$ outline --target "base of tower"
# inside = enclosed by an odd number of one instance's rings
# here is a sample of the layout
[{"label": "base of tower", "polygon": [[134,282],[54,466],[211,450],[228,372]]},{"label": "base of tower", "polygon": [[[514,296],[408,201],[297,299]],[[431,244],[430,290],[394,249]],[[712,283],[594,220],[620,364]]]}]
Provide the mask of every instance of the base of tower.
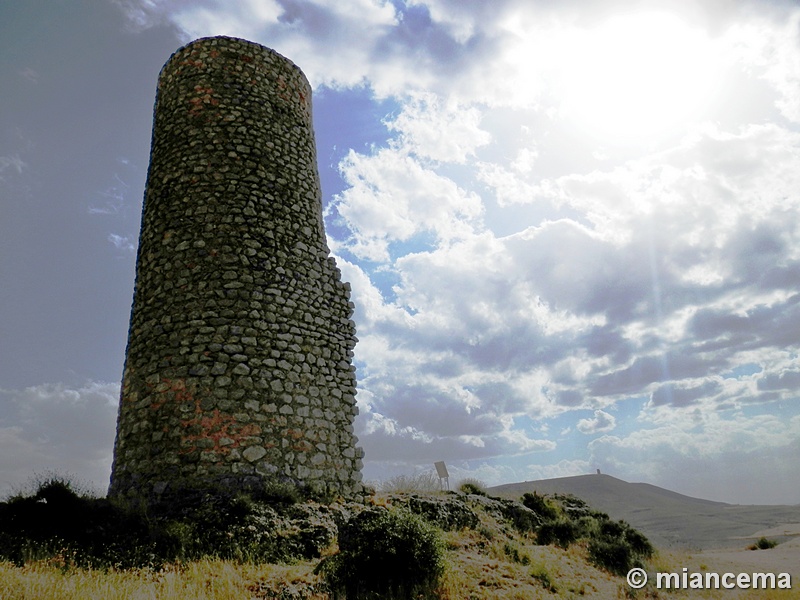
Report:
[{"label": "base of tower", "polygon": [[288,477],[267,478],[249,475],[244,476],[226,475],[215,478],[193,479],[175,479],[167,481],[138,481],[132,477],[126,486],[115,482],[109,490],[109,497],[133,508],[139,508],[158,513],[171,513],[179,506],[196,506],[211,497],[229,498],[244,495],[258,501],[264,501],[271,504],[288,504],[309,500],[328,505],[335,501],[345,501],[364,502],[374,491],[359,482],[347,486],[321,482],[301,482]]}]

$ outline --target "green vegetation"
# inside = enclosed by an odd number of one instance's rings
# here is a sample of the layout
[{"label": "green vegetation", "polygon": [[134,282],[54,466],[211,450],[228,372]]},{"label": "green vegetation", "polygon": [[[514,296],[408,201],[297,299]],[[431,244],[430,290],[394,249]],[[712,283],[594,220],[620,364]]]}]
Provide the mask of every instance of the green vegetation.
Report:
[{"label": "green vegetation", "polygon": [[333,590],[346,592],[346,598],[357,598],[365,600],[435,598],[434,592],[444,571],[444,545],[436,529],[411,512],[402,509],[392,510],[382,507],[373,507],[365,510],[342,526],[339,533],[339,552],[321,562],[318,569],[328,582]]},{"label": "green vegetation", "polygon": [[554,544],[564,549],[579,541],[586,542],[590,562],[617,575],[623,575],[636,566],[643,566],[643,560],[651,558],[655,550],[645,536],[623,521],[611,521],[607,514],[592,509],[583,501],[572,496],[556,495],[551,500],[535,494],[524,494],[522,501],[527,507],[537,508],[547,515],[546,521],[537,529],[537,542],[542,545]]},{"label": "green vegetation", "polygon": [[557,506],[551,501],[544,496],[535,492],[531,493],[526,493],[522,496],[521,501],[524,506],[532,510],[545,520],[555,520],[558,516],[559,511]]},{"label": "green vegetation", "polygon": [[531,561],[529,556],[524,551],[520,549],[518,545],[513,543],[509,542],[505,543],[503,548],[505,555],[515,563],[523,565],[529,565]]},{"label": "green vegetation", "polygon": [[[523,598],[593,592],[612,598],[622,584],[617,576],[651,556],[654,551],[645,537],[622,521],[616,522],[574,497],[526,494],[520,502],[489,496],[478,482],[464,482],[461,492],[394,492],[373,496],[370,505],[313,502],[294,486],[279,482],[248,494],[233,494],[222,489],[182,487],[144,511],[96,497],[63,478],[49,477],[0,505],[0,597],[70,598],[92,597],[102,586],[119,588],[119,595],[102,593],[112,599],[142,595],[136,586],[150,590],[147,597],[180,598],[183,590],[215,589],[207,598],[259,597],[302,600],[371,599],[404,599]],[[42,591],[68,585],[79,591],[72,597]],[[24,581],[39,581],[36,588]]]},{"label": "green vegetation", "polygon": [[336,528],[333,518],[304,520],[295,507],[299,494],[284,485],[269,486],[255,495],[234,494],[218,489],[196,489],[186,488],[146,511],[130,508],[122,504],[81,493],[67,478],[51,477],[39,483],[38,488],[28,495],[19,494],[0,504],[0,559],[21,565],[31,561],[60,556],[65,566],[96,568],[159,568],[166,564],[210,558],[257,562],[283,562],[301,558],[316,558],[335,540]]},{"label": "green vegetation", "polygon": [[761,537],[756,543],[748,547],[748,549],[753,550],[764,550],[773,548],[778,545],[778,541],[771,540],[765,537]]},{"label": "green vegetation", "polygon": [[530,573],[531,577],[541,583],[542,587],[549,592],[555,593],[558,591],[551,578],[550,573],[542,566],[540,565],[533,568]]},{"label": "green vegetation", "polygon": [[469,478],[461,481],[458,486],[459,491],[465,494],[473,494],[483,496],[487,496],[486,487],[482,481],[475,479]]}]

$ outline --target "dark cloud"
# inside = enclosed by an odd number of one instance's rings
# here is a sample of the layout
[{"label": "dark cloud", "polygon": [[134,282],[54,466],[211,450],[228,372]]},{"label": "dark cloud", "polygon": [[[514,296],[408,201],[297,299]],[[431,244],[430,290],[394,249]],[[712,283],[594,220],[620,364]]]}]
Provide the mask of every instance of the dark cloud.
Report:
[{"label": "dark cloud", "polygon": [[660,386],[651,393],[651,402],[653,406],[671,405],[677,407],[684,407],[692,405],[703,399],[711,398],[720,392],[721,386],[719,382],[715,381],[707,381],[702,384],[695,386],[679,386],[672,383]]},{"label": "dark cloud", "polygon": [[467,398],[459,398],[456,394],[457,390],[448,390],[438,389],[436,383],[427,386],[416,384],[397,382],[389,397],[376,402],[376,406],[381,413],[405,426],[409,426],[418,431],[431,435],[446,437],[464,435],[485,436],[500,433],[505,428],[496,416],[503,413],[499,406],[495,412],[490,402],[482,401],[480,405],[471,407]]},{"label": "dark cloud", "polygon": [[582,394],[575,390],[563,390],[565,391],[560,391],[555,394],[555,403],[560,406],[571,407],[578,407],[584,404],[585,400]]},{"label": "dark cloud", "polygon": [[772,373],[757,379],[757,389],[762,391],[787,390],[796,393],[800,390],[800,370],[784,370],[777,373]]},{"label": "dark cloud", "polygon": [[597,396],[621,396],[640,394],[646,391],[649,386],[655,383],[663,383],[707,376],[729,366],[726,362],[716,359],[708,359],[698,356],[673,353],[665,353],[661,355],[642,356],[636,359],[630,365],[610,373],[597,377],[590,387],[592,393]]},{"label": "dark cloud", "polygon": [[357,431],[360,441],[371,461],[384,462],[402,461],[407,464],[432,463],[438,460],[472,460],[506,456],[512,456],[553,450],[556,446],[553,442],[546,440],[536,440],[523,435],[511,435],[500,433],[492,435],[474,436],[463,435],[453,436],[427,435],[410,427],[398,428],[391,422],[386,422],[384,417],[374,414]]},{"label": "dark cloud", "polygon": [[745,309],[744,314],[719,308],[707,308],[698,310],[689,323],[689,331],[693,334],[696,341],[696,349],[701,352],[716,351],[727,349],[731,352],[773,347],[784,348],[796,345],[800,328],[800,294],[794,294],[785,300],[767,304],[758,303]]},{"label": "dark cloud", "polygon": [[627,362],[631,355],[633,348],[629,340],[625,339],[618,326],[606,324],[608,325],[592,327],[589,331],[582,335],[576,340],[578,347],[585,348],[589,355],[595,357],[610,357],[614,364],[623,364]]}]

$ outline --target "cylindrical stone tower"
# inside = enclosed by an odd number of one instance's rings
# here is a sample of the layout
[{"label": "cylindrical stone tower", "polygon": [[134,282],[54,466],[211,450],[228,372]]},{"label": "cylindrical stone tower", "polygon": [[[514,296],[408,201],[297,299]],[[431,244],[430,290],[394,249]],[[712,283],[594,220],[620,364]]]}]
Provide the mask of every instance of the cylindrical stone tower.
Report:
[{"label": "cylindrical stone tower", "polygon": [[313,493],[351,498],[361,494],[361,450],[354,435],[355,376],[352,358],[356,341],[348,283],[343,283],[325,241],[312,121],[310,85],[298,67],[270,49],[241,39],[220,37],[199,39],[178,50],[164,66],[159,77],[150,159],[137,260],[137,274],[120,402],[110,495],[150,503],[172,488],[209,485],[253,489],[273,480],[297,483]]}]

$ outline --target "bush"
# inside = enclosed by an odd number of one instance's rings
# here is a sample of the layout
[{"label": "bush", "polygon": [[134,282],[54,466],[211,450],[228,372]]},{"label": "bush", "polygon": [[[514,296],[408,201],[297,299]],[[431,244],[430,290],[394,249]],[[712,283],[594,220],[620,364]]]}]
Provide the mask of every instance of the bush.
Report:
[{"label": "bush", "polygon": [[38,482],[38,488],[30,491],[30,495],[18,494],[0,505],[0,560],[8,560],[19,566],[28,561],[57,556],[63,557],[64,566],[84,566],[109,567],[150,566],[154,564],[156,546],[150,534],[148,524],[141,514],[126,511],[104,499],[81,495],[69,480],[57,477],[49,477]]},{"label": "bush", "polygon": [[552,593],[557,593],[558,591],[549,573],[544,566],[539,566],[535,567],[531,570],[530,575],[533,579],[539,581],[544,589]]},{"label": "bush", "polygon": [[545,497],[534,492],[532,493],[525,493],[522,497],[522,504],[537,513],[543,520],[555,520],[558,515],[558,511],[556,507],[548,501]]},{"label": "bush", "polygon": [[630,545],[634,554],[646,558],[653,556],[654,548],[644,534],[632,528],[628,527],[625,532],[625,538]]},{"label": "bush", "polygon": [[506,500],[499,500],[501,503],[501,512],[506,519],[511,522],[515,529],[519,532],[526,535],[535,531],[541,526],[542,520],[536,513],[514,501]]},{"label": "bush", "polygon": [[278,562],[316,558],[335,540],[336,526],[332,516],[321,513],[299,514],[296,489],[287,485],[276,485],[257,491],[257,500],[247,494],[216,489],[183,487],[143,510],[100,498],[81,496],[69,480],[50,477],[39,481],[38,488],[29,490],[28,495],[19,493],[6,502],[0,502],[0,561],[7,560],[19,566],[33,560],[56,557],[65,566],[101,568],[161,567],[166,562],[195,560],[207,557],[245,561]]},{"label": "bush", "polygon": [[748,547],[748,549],[753,550],[764,550],[773,548],[778,545],[778,542],[769,539],[765,537],[761,537],[755,544]]},{"label": "bush", "polygon": [[578,528],[575,523],[567,519],[558,519],[560,520],[546,522],[537,530],[537,543],[540,545],[548,545],[555,544],[564,549],[568,548],[570,544],[577,540],[579,536]]},{"label": "bush", "polygon": [[598,534],[590,540],[588,547],[590,561],[598,566],[618,575],[623,575],[636,566],[642,566],[642,559],[651,557],[654,551],[653,547],[643,534],[632,528],[623,521],[614,522],[610,521],[603,521],[600,526]]},{"label": "bush", "polygon": [[634,563],[634,558],[630,546],[621,539],[606,539],[600,538],[591,540],[588,546],[589,558],[592,563],[613,573],[619,575],[623,575],[629,571],[633,566],[640,566]]},{"label": "bush", "polygon": [[405,510],[389,510],[383,507],[374,507],[365,510],[343,525],[339,532],[339,552],[321,562],[315,571],[322,574],[335,593],[344,592],[349,600],[433,598],[435,589],[444,571],[444,546],[437,531],[417,516]]},{"label": "bush", "polygon": [[571,544],[579,540],[587,540],[590,562],[615,574],[623,575],[634,566],[641,566],[643,559],[651,557],[654,552],[653,547],[644,535],[623,521],[612,521],[607,514],[590,508],[584,501],[570,495],[554,495],[550,500],[533,493],[522,496],[523,504],[538,513],[548,515],[547,519],[537,530],[537,541],[541,546],[554,544],[566,549]]},{"label": "bush", "polygon": [[458,490],[465,494],[472,494],[482,496],[487,496],[485,485],[482,481],[476,479],[468,478],[459,483]]},{"label": "bush", "polygon": [[6,501],[10,502],[20,499],[34,497],[41,500],[47,494],[58,494],[60,489],[70,495],[85,499],[97,499],[102,495],[89,484],[78,479],[74,475],[52,471],[48,471],[41,473],[36,473]]},{"label": "bush", "polygon": [[530,565],[530,557],[525,552],[520,550],[516,545],[508,542],[504,544],[503,550],[505,555],[515,563],[523,565]]},{"label": "bush", "polygon": [[160,515],[152,521],[154,533],[160,537],[164,555],[184,561],[196,560],[207,556],[240,561],[271,560],[284,560],[290,558],[283,553],[272,534],[278,522],[277,514],[271,507],[255,502],[247,496],[225,496],[209,493],[190,503],[186,502],[177,503],[168,516]]}]

